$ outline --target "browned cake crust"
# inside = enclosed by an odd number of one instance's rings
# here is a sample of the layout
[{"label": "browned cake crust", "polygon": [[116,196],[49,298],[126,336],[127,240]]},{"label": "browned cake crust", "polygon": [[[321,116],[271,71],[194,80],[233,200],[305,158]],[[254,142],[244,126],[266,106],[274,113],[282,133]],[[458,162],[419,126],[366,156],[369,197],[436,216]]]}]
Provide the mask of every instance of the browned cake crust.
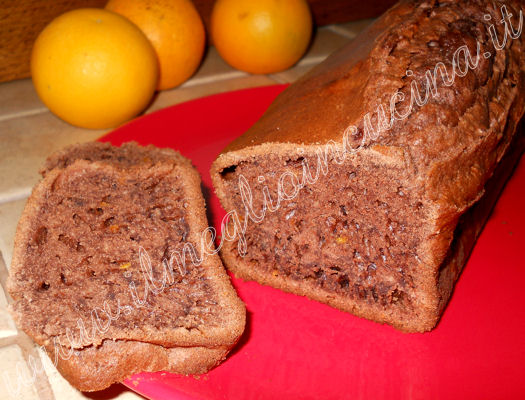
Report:
[{"label": "browned cake crust", "polygon": [[[102,389],[107,386],[107,382],[119,382],[135,373],[142,372],[167,371],[178,374],[204,374],[223,360],[229,351],[229,347],[213,349],[202,347],[177,347],[169,348],[144,342],[130,341],[115,341],[107,340],[99,348],[89,347],[81,350],[66,361],[58,355],[57,360],[57,368],[65,378],[81,391],[92,391]],[[54,361],[57,349],[53,348],[49,354]],[[61,348],[60,352],[67,355],[70,350]],[[99,377],[103,377],[102,384]]]},{"label": "browned cake crust", "polygon": [[[213,253],[213,243],[203,241],[202,233],[208,228],[204,201],[200,188],[200,177],[189,161],[173,150],[139,146],[131,142],[117,147],[101,143],[89,143],[69,147],[51,156],[42,170],[43,179],[33,190],[17,228],[13,258],[7,287],[14,300],[12,312],[18,325],[52,356],[59,349],[64,356],[75,350],[72,357],[57,357],[57,367],[72,384],[82,390],[100,390],[139,371],[163,370],[187,374],[200,374],[219,363],[234,345],[244,330],[245,308],[233,288],[218,256]],[[194,249],[196,258],[192,262],[191,253],[183,249]]]},{"label": "browned cake crust", "polygon": [[[429,331],[436,325],[479,232],[504,183],[523,151],[523,129],[516,130],[525,108],[525,58],[523,34],[511,39],[500,21],[504,5],[516,30],[524,3],[517,1],[405,1],[392,8],[346,47],[337,52],[284,91],[250,130],[227,146],[212,165],[211,172],[215,190],[225,210],[238,213],[237,231],[247,230],[224,244],[221,253],[227,267],[238,276],[312,298],[349,312],[411,332]],[[466,67],[463,47],[478,61],[476,66]],[[346,150],[343,159],[333,152],[332,143]],[[385,127],[378,129],[381,104],[385,113]],[[494,35],[500,43],[507,36],[505,48],[495,51]],[[279,188],[292,195],[278,203]],[[445,71],[456,79],[448,86],[442,76]],[[428,79],[427,70],[437,76],[435,85]],[[319,176],[309,183],[304,176]],[[246,244],[246,255],[238,254]],[[236,222],[230,217],[231,230]]]}]

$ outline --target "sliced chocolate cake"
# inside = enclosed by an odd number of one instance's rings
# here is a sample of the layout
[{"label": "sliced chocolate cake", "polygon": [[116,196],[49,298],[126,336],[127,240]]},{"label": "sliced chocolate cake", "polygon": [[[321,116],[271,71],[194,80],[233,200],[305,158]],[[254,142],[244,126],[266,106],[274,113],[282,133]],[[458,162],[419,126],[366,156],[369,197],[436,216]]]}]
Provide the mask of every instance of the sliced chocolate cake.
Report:
[{"label": "sliced chocolate cake", "polygon": [[199,175],[189,161],[173,150],[143,147],[130,143],[117,147],[101,143],[90,143],[70,147],[50,157],[42,170],[43,180],[33,189],[18,226],[8,288],[14,300],[12,311],[18,325],[39,344],[43,346],[66,378],[80,390],[96,390],[104,388],[137,372],[163,370],[186,374],[203,373],[220,362],[237,341],[244,329],[245,308],[235,292],[214,249],[206,219]]},{"label": "sliced chocolate cake", "polygon": [[428,331],[436,325],[476,239],[507,177],[523,151],[523,130],[516,129],[525,109],[525,35],[521,35],[523,1],[441,0],[418,1],[406,0],[392,8],[346,47],[337,52],[281,93],[253,128],[227,146],[212,165],[211,173],[216,192],[229,217],[222,254],[225,265],[238,276],[315,299],[345,311],[410,332]]}]

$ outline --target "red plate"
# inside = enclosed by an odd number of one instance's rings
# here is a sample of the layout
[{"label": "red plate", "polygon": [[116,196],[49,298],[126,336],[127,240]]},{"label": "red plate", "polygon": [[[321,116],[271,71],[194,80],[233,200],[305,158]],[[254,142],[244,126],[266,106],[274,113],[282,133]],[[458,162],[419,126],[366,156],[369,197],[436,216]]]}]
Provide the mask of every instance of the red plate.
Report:
[{"label": "red plate", "polygon": [[[391,328],[358,318],[313,301],[254,283],[233,279],[233,283],[248,309],[247,328],[240,342],[225,362],[217,368],[199,378],[179,376],[167,373],[141,373],[127,380],[126,385],[149,398],[156,399],[369,399],[388,398],[435,399],[524,398],[525,320],[525,267],[520,249],[525,245],[525,214],[523,203],[525,196],[525,163],[521,162],[507,186],[478,241],[440,323],[433,332],[422,334],[403,334]],[[140,118],[116,130],[102,139],[117,144],[132,140],[142,143],[174,148],[191,159],[202,175],[213,223],[217,229],[224,213],[211,187],[209,168],[214,159],[228,142],[245,131],[264,111],[270,103],[286,86],[281,85],[239,91],[212,96],[181,104]]]}]

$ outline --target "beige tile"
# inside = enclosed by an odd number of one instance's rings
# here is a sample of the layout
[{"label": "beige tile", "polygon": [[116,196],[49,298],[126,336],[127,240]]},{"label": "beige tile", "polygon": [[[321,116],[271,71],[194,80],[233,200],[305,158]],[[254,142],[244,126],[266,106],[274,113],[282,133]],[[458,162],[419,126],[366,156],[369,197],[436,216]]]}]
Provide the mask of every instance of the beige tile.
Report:
[{"label": "beige tile", "polygon": [[332,25],[326,28],[334,32],[346,36],[351,39],[358,35],[358,34],[372,23],[376,19],[366,19],[362,20],[354,21],[343,24]]},{"label": "beige tile", "polygon": [[46,108],[39,98],[34,89],[31,79],[24,79],[3,83],[0,84],[0,121],[9,118],[17,116],[28,115],[45,112]]},{"label": "beige tile", "polygon": [[14,322],[7,310],[8,302],[7,295],[5,290],[5,286],[7,278],[7,270],[1,251],[0,253],[0,339],[13,338],[17,334],[17,330]]},{"label": "beige tile", "polygon": [[23,357],[21,349],[16,345],[10,345],[5,347],[0,348],[0,369],[1,373],[0,384],[0,399],[7,399],[27,400],[39,398],[34,384],[35,380],[30,371]]},{"label": "beige tile", "polygon": [[332,31],[330,27],[323,27],[318,30],[311,46],[306,55],[301,59],[297,65],[287,70],[277,73],[268,75],[273,79],[281,83],[292,83],[307,72],[316,65],[323,61],[329,55],[348,43],[350,39],[346,36]]},{"label": "beige tile", "polygon": [[105,390],[87,394],[79,391],[70,385],[66,379],[59,373],[51,359],[39,348],[38,351],[40,355],[44,369],[46,373],[54,395],[56,399],[80,400],[89,399],[136,400],[141,400],[144,398],[122,385],[115,385]]},{"label": "beige tile", "polygon": [[[237,70],[227,64],[220,56],[215,47],[211,46],[209,49],[203,64],[195,76],[181,86],[181,88],[185,88],[206,83],[235,78],[246,77],[250,75],[242,71]],[[321,61],[334,51],[341,47],[348,42],[348,38],[332,31],[326,28],[320,28],[316,33],[307,52],[298,63],[299,66],[316,64]],[[154,103],[153,108],[158,109]]]},{"label": "beige tile", "polygon": [[202,64],[194,76],[189,80],[184,83],[181,87],[187,87],[204,84],[205,83],[247,75],[246,73],[235,69],[226,63],[221,57],[215,47],[208,48],[208,49]]},{"label": "beige tile", "polygon": [[349,42],[349,38],[331,31],[327,28],[320,28],[317,33],[311,46],[307,53],[296,65],[289,69],[284,71],[269,75],[269,77],[280,83],[292,83],[322,61],[328,56]]},{"label": "beige tile", "polygon": [[205,96],[239,89],[276,84],[277,82],[264,75],[246,75],[241,77],[210,82],[206,84],[187,87],[182,87],[161,92],[155,101],[147,112],[151,112],[176,104]]},{"label": "beige tile", "polygon": [[319,62],[335,51],[340,48],[348,42],[350,38],[337,33],[326,27],[323,27],[318,29],[307,52],[299,62],[298,65],[311,65]]},{"label": "beige tile", "polygon": [[[202,65],[195,76],[181,86],[183,88],[221,80],[248,76],[249,74],[235,69],[227,64],[220,56],[215,47],[208,48],[208,52]],[[297,64],[301,65],[317,63],[323,59],[328,55],[348,42],[348,38],[342,35],[335,33],[328,29],[320,27],[317,31],[307,52]]]},{"label": "beige tile", "polygon": [[7,301],[6,296],[3,289],[0,284],[0,339],[8,337],[15,336],[17,333],[16,327],[12,319],[7,310]]},{"label": "beige tile", "polygon": [[270,77],[280,83],[292,83],[305,74],[318,63],[314,64],[306,65],[298,65],[292,68],[282,72],[275,74],[270,75]]},{"label": "beige tile", "polygon": [[68,144],[93,140],[102,135],[105,131],[91,130],[74,127],[60,120],[49,112],[40,114],[9,119],[0,122],[0,203],[28,196],[31,188],[39,179],[38,171],[46,157],[54,151]]},{"label": "beige tile", "polygon": [[9,270],[11,263],[14,238],[17,225],[26,202],[26,198],[6,203],[0,203],[0,251],[2,254],[7,267]]}]

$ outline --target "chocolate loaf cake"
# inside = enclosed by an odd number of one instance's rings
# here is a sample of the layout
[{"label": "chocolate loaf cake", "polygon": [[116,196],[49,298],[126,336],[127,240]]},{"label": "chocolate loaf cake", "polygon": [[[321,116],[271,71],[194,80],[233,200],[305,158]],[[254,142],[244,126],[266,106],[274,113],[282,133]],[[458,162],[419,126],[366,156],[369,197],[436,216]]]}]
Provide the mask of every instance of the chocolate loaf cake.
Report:
[{"label": "chocolate loaf cake", "polygon": [[410,332],[430,331],[437,323],[475,241],[503,185],[523,151],[523,129],[516,129],[525,109],[525,44],[521,31],[523,23],[523,1],[444,0],[404,1],[398,3],[343,49],[335,53],[280,94],[255,126],[227,146],[212,165],[211,173],[216,193],[229,215],[222,254],[225,265],[239,277],[255,281],[314,299],[351,313]]},{"label": "chocolate loaf cake", "polygon": [[19,327],[44,348],[62,374],[79,390],[90,391],[102,389],[137,372],[162,370],[184,374],[202,374],[224,359],[244,330],[245,308],[235,292],[210,239],[198,174],[189,161],[175,151],[130,143],[117,147],[101,143],[89,143],[70,147],[51,156],[41,171],[43,178],[29,198],[17,229],[8,289],[13,298],[12,313]]}]

